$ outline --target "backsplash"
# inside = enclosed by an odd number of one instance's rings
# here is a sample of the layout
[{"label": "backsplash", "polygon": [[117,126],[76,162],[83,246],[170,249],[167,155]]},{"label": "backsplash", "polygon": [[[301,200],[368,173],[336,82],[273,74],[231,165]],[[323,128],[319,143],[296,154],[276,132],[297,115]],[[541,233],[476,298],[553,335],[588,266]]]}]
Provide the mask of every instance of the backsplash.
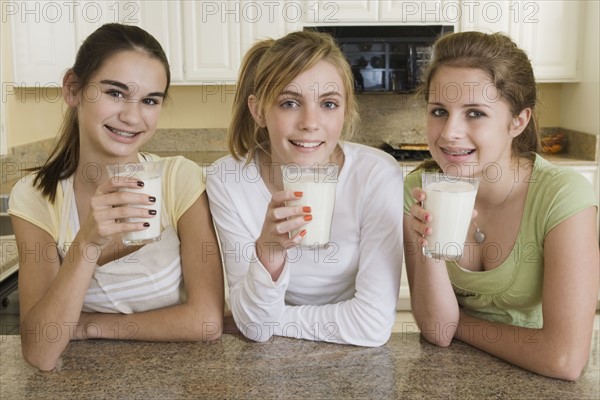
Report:
[{"label": "backsplash", "polygon": [[423,133],[425,129],[426,108],[424,103],[414,95],[406,94],[358,94],[359,110],[361,117],[361,126],[360,133],[351,140],[353,141],[375,147],[381,146],[386,140],[396,143],[420,144],[426,142],[426,138]]}]

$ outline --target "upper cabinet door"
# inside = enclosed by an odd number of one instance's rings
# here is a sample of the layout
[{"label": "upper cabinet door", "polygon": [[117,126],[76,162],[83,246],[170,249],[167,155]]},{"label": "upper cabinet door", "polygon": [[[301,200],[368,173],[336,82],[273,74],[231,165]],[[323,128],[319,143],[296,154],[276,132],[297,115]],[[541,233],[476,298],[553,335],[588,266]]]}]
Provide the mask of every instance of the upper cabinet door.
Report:
[{"label": "upper cabinet door", "polygon": [[215,83],[231,81],[235,81],[241,57],[239,1],[183,1],[183,23],[185,43],[185,77],[187,81],[199,81],[205,83]]},{"label": "upper cabinet door", "polygon": [[154,36],[160,43],[168,58],[171,71],[171,78],[174,83],[184,80],[182,50],[183,43],[181,30],[176,27],[181,27],[181,3],[176,1],[168,1],[114,0],[98,2],[98,1],[83,0],[75,3],[75,27],[78,46],[93,32],[103,24],[115,22],[138,26],[144,29]]},{"label": "upper cabinet door", "polygon": [[139,21],[140,26],[145,29],[157,39],[161,44],[168,58],[170,66],[172,83],[180,83],[184,81],[183,56],[183,44],[184,46],[183,34],[181,29],[182,21],[181,3],[176,1],[139,1],[139,12],[140,16]]},{"label": "upper cabinet door", "polygon": [[334,1],[328,0],[310,0],[304,2],[304,22],[307,24],[317,24],[315,23],[330,25],[341,23],[354,22],[377,22],[379,19],[379,0],[338,0]]},{"label": "upper cabinet door", "polygon": [[117,22],[125,24],[139,26],[151,33],[161,44],[169,60],[173,82],[183,81],[182,34],[180,28],[172,29],[181,26],[181,7],[178,1],[134,1],[130,0],[98,1],[81,0],[76,2],[51,2],[33,1],[27,4],[14,2],[14,9],[9,16],[12,28],[13,60],[13,75],[16,85],[32,87],[39,86],[61,86],[63,73],[73,65],[78,48],[88,36],[105,23]]},{"label": "upper cabinet door", "polygon": [[248,0],[242,0],[240,6],[241,38],[241,43],[242,57],[251,46],[257,41],[269,38],[276,39],[281,37],[290,32],[301,29],[302,16],[303,10],[296,1]]},{"label": "upper cabinet door", "polygon": [[519,40],[520,46],[525,49],[532,61],[537,81],[542,82],[563,82],[580,80],[578,63],[581,57],[582,25],[585,2],[568,0],[560,1],[540,1],[532,4],[522,14],[521,34]]},{"label": "upper cabinet door", "polygon": [[13,60],[13,79],[15,85],[29,87],[57,87],[62,86],[62,78],[67,69],[71,67],[74,61],[76,50],[76,42],[72,23],[69,17],[69,10],[54,1],[51,7],[40,3],[34,4],[27,4],[23,2],[12,2],[9,6],[14,7],[7,11],[6,16],[10,19],[12,40]]},{"label": "upper cabinet door", "polygon": [[381,0],[380,11],[380,21],[400,23],[421,24],[442,24],[453,25],[458,23],[461,17],[460,2],[456,0],[429,0],[417,1],[395,0]]},{"label": "upper cabinet door", "polygon": [[[579,78],[578,73],[578,60],[580,56],[581,24],[584,5],[581,1],[568,0],[536,1],[497,1],[486,0],[475,2],[464,2],[462,8],[461,31],[475,30],[488,33],[503,32],[512,38],[528,55],[533,65],[535,75],[537,82],[564,82],[575,81]],[[471,6],[466,7],[467,3]]]}]

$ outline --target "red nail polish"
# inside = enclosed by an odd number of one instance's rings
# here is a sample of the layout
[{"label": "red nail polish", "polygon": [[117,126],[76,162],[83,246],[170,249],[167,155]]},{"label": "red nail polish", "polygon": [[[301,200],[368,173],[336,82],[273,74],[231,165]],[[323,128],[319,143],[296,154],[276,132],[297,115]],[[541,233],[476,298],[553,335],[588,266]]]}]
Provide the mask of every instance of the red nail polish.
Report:
[{"label": "red nail polish", "polygon": [[306,213],[310,213],[311,211],[311,207],[305,206],[303,207],[302,208],[302,212]]},{"label": "red nail polish", "polygon": [[307,215],[303,217],[305,221],[311,221],[312,219],[312,215]]},{"label": "red nail polish", "polygon": [[299,234],[302,238],[303,237],[305,236],[307,232],[306,230],[302,230]]},{"label": "red nail polish", "polygon": [[297,197],[298,197],[298,198],[303,196],[303,192],[294,192],[294,196]]}]

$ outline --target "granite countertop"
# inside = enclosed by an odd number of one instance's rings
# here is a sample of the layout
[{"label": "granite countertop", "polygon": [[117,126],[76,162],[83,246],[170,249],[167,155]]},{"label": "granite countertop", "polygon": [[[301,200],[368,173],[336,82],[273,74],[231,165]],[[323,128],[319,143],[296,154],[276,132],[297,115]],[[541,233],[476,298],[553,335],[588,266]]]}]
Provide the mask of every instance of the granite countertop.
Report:
[{"label": "granite countertop", "polygon": [[11,399],[29,398],[126,399],[190,398],[223,399],[257,398],[270,399],[491,399],[591,399],[600,397],[598,356],[599,348],[599,332],[595,331],[589,364],[577,382],[568,382],[544,377],[523,370],[457,341],[445,349],[433,346],[414,333],[394,333],[387,344],[378,348],[365,348],[276,337],[265,343],[253,343],[238,335],[226,335],[212,343],[156,343],[101,340],[71,342],[63,354],[58,368],[50,372],[40,372],[22,360],[20,338],[16,336],[0,336],[0,380],[2,398]]}]

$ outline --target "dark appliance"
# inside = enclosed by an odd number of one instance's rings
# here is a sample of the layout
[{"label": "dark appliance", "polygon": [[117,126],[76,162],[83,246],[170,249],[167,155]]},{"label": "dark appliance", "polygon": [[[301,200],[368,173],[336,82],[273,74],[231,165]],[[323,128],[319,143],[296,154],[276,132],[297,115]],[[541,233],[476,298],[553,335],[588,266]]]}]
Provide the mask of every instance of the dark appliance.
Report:
[{"label": "dark appliance", "polygon": [[445,33],[453,31],[453,26],[439,25],[430,26],[325,26],[307,27],[306,30],[314,30],[331,34],[337,41],[352,68],[355,80],[355,88],[357,92],[413,92],[420,83],[420,78],[426,65],[430,61],[432,52],[432,45],[436,38]]},{"label": "dark appliance", "polygon": [[431,159],[431,155],[428,149],[427,144],[407,144],[385,143],[380,146],[380,149],[389,154],[393,156],[396,160],[401,161],[422,161],[427,159]]}]

